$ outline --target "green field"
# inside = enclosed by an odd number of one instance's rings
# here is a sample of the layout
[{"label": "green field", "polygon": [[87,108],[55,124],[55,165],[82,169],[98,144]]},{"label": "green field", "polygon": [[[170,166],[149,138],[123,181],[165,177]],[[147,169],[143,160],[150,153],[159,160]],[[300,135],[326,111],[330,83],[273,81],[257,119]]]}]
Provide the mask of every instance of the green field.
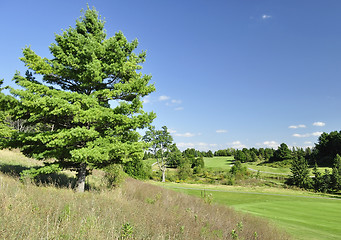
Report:
[{"label": "green field", "polygon": [[[278,168],[262,165],[258,165],[258,163],[248,162],[247,163],[243,163],[243,165],[247,167],[251,172],[255,172],[260,171],[260,173],[270,174],[281,175],[290,175],[291,171],[290,168],[278,167]],[[215,157],[211,158],[205,157],[204,159],[206,168],[217,169],[230,169],[233,164],[234,159],[232,155],[228,157]],[[331,173],[332,169],[330,168],[322,167],[318,167],[319,171],[323,174],[327,168]],[[312,168],[310,168],[310,175],[313,175],[312,170]]]},{"label": "green field", "polygon": [[279,174],[283,174],[285,175],[290,174],[290,168],[276,168],[267,166],[259,165],[258,165],[254,163],[243,163],[243,165],[248,166],[246,167],[252,171],[252,170],[256,170],[255,172],[259,170],[260,172],[271,173]]},{"label": "green field", "polygon": [[146,159],[148,160],[143,160],[144,163],[148,165],[152,165],[152,164],[156,163],[156,159]]},{"label": "green field", "polygon": [[215,169],[219,168],[220,169],[228,169],[232,168],[229,166],[233,165],[233,162],[234,158],[232,157],[216,157],[210,158],[206,157],[204,158],[205,166],[206,168],[210,168]]},{"label": "green field", "polygon": [[249,188],[226,186],[190,185],[188,184],[177,184],[167,183],[162,186],[192,195],[201,196],[203,187],[207,193],[213,194],[213,201],[220,204],[231,206],[235,209],[269,219],[288,232],[293,235],[294,239],[341,239],[341,198],[330,198],[307,192],[282,189]]}]

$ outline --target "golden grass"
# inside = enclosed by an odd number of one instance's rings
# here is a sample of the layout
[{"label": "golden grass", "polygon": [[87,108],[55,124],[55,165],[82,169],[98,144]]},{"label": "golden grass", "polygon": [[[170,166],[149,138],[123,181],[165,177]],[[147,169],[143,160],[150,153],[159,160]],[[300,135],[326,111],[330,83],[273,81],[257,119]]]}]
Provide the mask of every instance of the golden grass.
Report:
[{"label": "golden grass", "polygon": [[[103,176],[102,171],[94,171],[94,176],[88,179],[89,185],[100,186],[89,189],[103,189],[101,190],[93,190],[78,194],[69,188],[58,188],[54,185],[38,185],[29,183],[23,184],[17,179],[20,170],[33,166],[40,165],[39,161],[26,158],[18,151],[1,150],[0,155],[0,171],[7,173],[0,173],[0,239],[187,239],[289,239],[288,235],[280,231],[265,220],[252,216],[239,213],[226,207],[206,203],[201,199],[179,193],[147,183],[128,178],[121,188],[110,190],[104,188],[101,184]],[[54,178],[50,183],[56,182]]]},{"label": "golden grass", "polygon": [[15,149],[10,150],[8,149],[2,149],[4,150],[0,150],[0,163],[5,163],[13,165],[19,165],[28,167],[35,166],[41,166],[42,164],[42,162],[37,160],[25,157],[20,151],[21,150]]},{"label": "golden grass", "polygon": [[223,206],[210,205],[197,198],[188,196],[132,179],[128,179],[122,188],[113,190],[86,192],[82,194],[77,194],[66,188],[62,189],[51,186],[36,186],[32,184],[23,184],[8,176],[0,173],[0,239],[233,239],[232,232],[238,235],[239,239],[288,239],[287,235],[279,232],[264,220],[248,215],[243,215]]}]

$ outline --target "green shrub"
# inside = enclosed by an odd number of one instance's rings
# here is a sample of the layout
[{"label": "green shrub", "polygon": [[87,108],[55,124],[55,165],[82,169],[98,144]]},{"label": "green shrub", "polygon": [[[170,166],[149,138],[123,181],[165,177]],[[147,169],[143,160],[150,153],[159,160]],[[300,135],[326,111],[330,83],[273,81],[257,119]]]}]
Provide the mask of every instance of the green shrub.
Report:
[{"label": "green shrub", "polygon": [[192,176],[192,170],[189,164],[185,164],[179,168],[178,174],[178,178],[181,180],[185,180],[191,176]]},{"label": "green shrub", "polygon": [[193,174],[201,174],[203,171],[201,166],[197,166],[193,168]]},{"label": "green shrub", "polygon": [[105,184],[109,188],[114,188],[118,187],[124,182],[126,175],[124,172],[121,164],[113,164],[103,169],[105,172],[105,174],[103,180]]},{"label": "green shrub", "polygon": [[247,175],[247,169],[244,165],[243,167],[240,161],[235,161],[235,162],[231,169],[230,168],[230,173],[231,173],[236,176],[239,175],[237,176],[242,176]]},{"label": "green shrub", "polygon": [[151,176],[151,167],[143,162],[141,159],[136,158],[124,164],[124,172],[125,172],[130,176],[137,179],[149,179]]}]

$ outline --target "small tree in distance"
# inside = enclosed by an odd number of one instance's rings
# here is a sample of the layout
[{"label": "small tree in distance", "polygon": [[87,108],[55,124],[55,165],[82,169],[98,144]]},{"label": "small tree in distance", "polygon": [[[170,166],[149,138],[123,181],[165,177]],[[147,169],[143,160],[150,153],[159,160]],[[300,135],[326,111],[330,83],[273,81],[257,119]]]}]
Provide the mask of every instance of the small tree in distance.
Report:
[{"label": "small tree in distance", "polygon": [[291,171],[292,174],[289,180],[292,185],[298,186],[298,187],[307,189],[311,187],[312,181],[309,175],[309,170],[307,160],[303,157],[298,157],[300,158],[295,158],[292,162],[291,169],[290,167]]},{"label": "small tree in distance", "polygon": [[155,127],[151,126],[149,131],[148,130],[143,138],[146,142],[151,144],[150,149],[154,154],[156,156],[157,162],[159,168],[162,173],[162,182],[165,182],[165,176],[168,163],[170,159],[169,158],[169,154],[173,139],[168,130],[166,126],[162,126],[162,130],[155,130]]},{"label": "small tree in distance", "polygon": [[336,156],[334,160],[334,166],[333,166],[331,178],[332,182],[332,188],[337,191],[341,190],[341,156],[338,154],[336,154]]}]

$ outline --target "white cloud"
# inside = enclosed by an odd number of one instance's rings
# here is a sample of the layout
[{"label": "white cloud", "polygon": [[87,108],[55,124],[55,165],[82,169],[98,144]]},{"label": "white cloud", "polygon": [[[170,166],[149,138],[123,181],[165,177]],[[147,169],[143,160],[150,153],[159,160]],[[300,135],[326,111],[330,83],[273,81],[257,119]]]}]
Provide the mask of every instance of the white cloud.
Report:
[{"label": "white cloud", "polygon": [[317,126],[321,127],[325,126],[325,123],[323,122],[315,122],[314,121],[313,126]]},{"label": "white cloud", "polygon": [[188,143],[182,142],[178,142],[180,143],[176,143],[177,147],[181,149],[194,148],[195,148],[195,144],[193,143],[186,142]]},{"label": "white cloud", "polygon": [[306,125],[302,124],[298,125],[292,125],[288,127],[292,129],[302,128],[306,128]]},{"label": "white cloud", "polygon": [[181,137],[192,137],[196,135],[193,133],[187,132],[185,133],[174,133],[174,136]]},{"label": "white cloud", "polygon": [[147,104],[151,102],[150,100],[150,96],[147,96],[143,98],[143,103]]},{"label": "white cloud", "polygon": [[271,148],[275,148],[279,146],[279,144],[275,141],[266,141],[262,143],[267,147]]},{"label": "white cloud", "polygon": [[298,133],[291,135],[294,137],[303,138],[308,137],[311,135],[309,134],[296,134]]},{"label": "white cloud", "polygon": [[297,134],[297,133],[292,135],[293,137],[304,138],[314,136],[319,136],[324,132],[316,132],[312,133],[301,134]]},{"label": "white cloud", "polygon": [[181,100],[177,100],[173,99],[172,98],[171,103],[176,104],[180,104],[183,102]]},{"label": "white cloud", "polygon": [[243,144],[239,141],[235,141],[231,143],[232,147],[232,148],[239,149],[246,148],[246,145]]},{"label": "white cloud", "polygon": [[270,15],[263,14],[262,17],[262,19],[268,19],[273,17]]},{"label": "white cloud", "polygon": [[220,129],[216,130],[216,133],[227,133],[227,130],[223,129]]},{"label": "white cloud", "polygon": [[319,136],[324,132],[315,132],[311,134],[313,135],[311,136]]},{"label": "white cloud", "polygon": [[170,97],[168,96],[163,95],[159,97],[159,101],[165,101],[170,99]]},{"label": "white cloud", "polygon": [[217,144],[209,144],[210,147],[217,147],[219,145]]},{"label": "white cloud", "polygon": [[176,133],[176,130],[170,129],[168,129],[168,132],[171,134]]},{"label": "white cloud", "polygon": [[313,144],[312,143],[311,141],[305,141],[304,144],[309,145]]},{"label": "white cloud", "polygon": [[163,102],[165,102],[165,105],[170,107],[174,107],[175,112],[176,111],[180,111],[185,109],[181,106],[177,106],[176,108],[176,105],[180,105],[182,102],[182,100],[176,99],[171,99],[171,97],[165,95],[161,95],[160,97],[159,95],[158,101]]},{"label": "white cloud", "polygon": [[181,150],[184,150],[188,148],[195,148],[196,150],[203,151],[213,150],[214,147],[215,149],[218,145],[213,143],[197,142],[178,142],[180,143],[176,143],[177,147]]}]

